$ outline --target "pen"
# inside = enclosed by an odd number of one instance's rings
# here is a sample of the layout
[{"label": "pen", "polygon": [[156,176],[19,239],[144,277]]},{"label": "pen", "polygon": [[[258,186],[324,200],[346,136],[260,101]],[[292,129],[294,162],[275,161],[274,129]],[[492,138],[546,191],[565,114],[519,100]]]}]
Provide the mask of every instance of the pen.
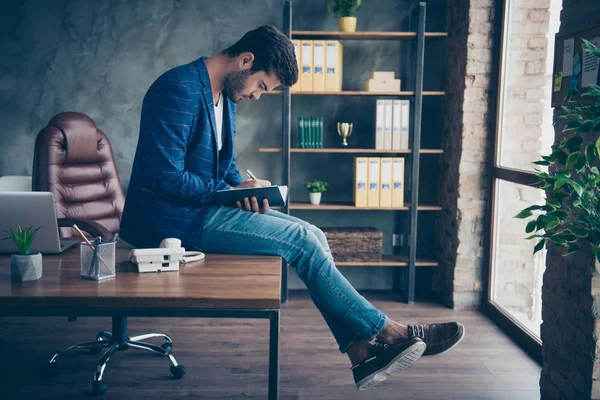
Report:
[{"label": "pen", "polygon": [[251,172],[248,168],[246,172],[248,177],[254,180],[258,180],[257,179],[252,172]]},{"label": "pen", "polygon": [[[91,247],[92,250],[95,250],[95,248],[85,236],[77,226],[76,223],[73,227],[81,237],[88,246]],[[98,254],[98,257],[101,262],[110,270],[110,268],[105,260]]]}]

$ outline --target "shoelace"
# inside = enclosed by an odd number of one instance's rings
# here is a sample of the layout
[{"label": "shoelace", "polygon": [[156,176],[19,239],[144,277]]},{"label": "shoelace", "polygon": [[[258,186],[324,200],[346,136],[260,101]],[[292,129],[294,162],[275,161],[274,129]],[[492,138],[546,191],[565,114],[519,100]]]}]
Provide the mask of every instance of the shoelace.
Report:
[{"label": "shoelace", "polygon": [[408,334],[410,338],[414,337],[418,337],[425,341],[426,340],[425,325],[408,325]]},{"label": "shoelace", "polygon": [[384,349],[384,350],[388,348],[389,346],[388,344],[381,342],[377,340],[376,339],[373,343],[372,341],[372,345],[376,348]]}]

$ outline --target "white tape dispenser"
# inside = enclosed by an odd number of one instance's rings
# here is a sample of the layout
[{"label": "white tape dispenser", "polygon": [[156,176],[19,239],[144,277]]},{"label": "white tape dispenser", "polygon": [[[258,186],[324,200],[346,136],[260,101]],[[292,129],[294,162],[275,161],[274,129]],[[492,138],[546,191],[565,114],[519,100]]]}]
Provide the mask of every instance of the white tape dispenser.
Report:
[{"label": "white tape dispenser", "polygon": [[139,249],[132,250],[129,255],[129,260],[133,263],[137,264],[138,268],[138,272],[157,272],[178,271],[180,262],[184,263],[196,261],[204,259],[205,255],[200,252],[186,252],[185,248],[181,247],[181,240],[176,238],[167,238],[161,241],[159,248]]}]

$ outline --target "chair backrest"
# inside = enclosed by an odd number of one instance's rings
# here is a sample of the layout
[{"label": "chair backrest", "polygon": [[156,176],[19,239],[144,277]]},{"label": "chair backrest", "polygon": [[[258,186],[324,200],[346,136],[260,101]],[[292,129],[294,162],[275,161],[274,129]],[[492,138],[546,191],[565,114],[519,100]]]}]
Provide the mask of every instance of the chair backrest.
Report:
[{"label": "chair backrest", "polygon": [[[33,191],[51,191],[54,195],[57,218],[66,218],[95,221],[113,233],[118,233],[124,202],[124,196],[109,140],[90,117],[84,114],[75,112],[67,112],[58,114],[52,118],[46,127],[41,130],[36,139],[33,167]],[[61,228],[61,237],[75,236],[71,228]]]},{"label": "chair backrest", "polygon": [[0,176],[0,191],[32,191],[32,176],[14,176],[9,175],[5,176]]}]

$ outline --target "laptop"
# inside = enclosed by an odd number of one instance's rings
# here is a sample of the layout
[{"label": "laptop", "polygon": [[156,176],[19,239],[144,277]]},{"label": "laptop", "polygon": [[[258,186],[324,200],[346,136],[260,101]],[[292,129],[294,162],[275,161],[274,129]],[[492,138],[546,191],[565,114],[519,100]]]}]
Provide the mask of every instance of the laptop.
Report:
[{"label": "laptop", "polygon": [[32,244],[30,252],[39,252],[43,254],[58,254],[79,243],[77,239],[60,239],[53,195],[51,192],[32,192],[21,191],[17,192],[0,192],[0,253],[17,253],[17,247],[11,239],[1,240],[8,236],[8,229],[15,230],[18,223],[22,228],[35,227],[41,227]]}]

